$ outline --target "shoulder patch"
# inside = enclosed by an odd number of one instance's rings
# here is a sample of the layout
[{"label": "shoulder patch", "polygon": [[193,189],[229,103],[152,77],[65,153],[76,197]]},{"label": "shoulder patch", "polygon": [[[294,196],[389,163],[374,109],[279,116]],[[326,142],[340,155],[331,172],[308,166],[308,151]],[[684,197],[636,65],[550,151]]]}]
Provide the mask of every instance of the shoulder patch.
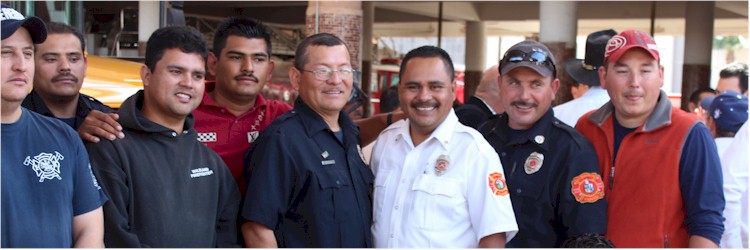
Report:
[{"label": "shoulder patch", "polygon": [[579,203],[593,203],[603,198],[604,198],[604,185],[602,180],[599,174],[591,172],[585,172],[573,178],[571,182],[572,185],[571,192],[575,198]]},{"label": "shoulder patch", "polygon": [[508,195],[509,191],[508,192],[507,184],[501,173],[497,172],[492,172],[488,177],[488,181],[489,187],[493,194],[497,196],[503,196]]}]

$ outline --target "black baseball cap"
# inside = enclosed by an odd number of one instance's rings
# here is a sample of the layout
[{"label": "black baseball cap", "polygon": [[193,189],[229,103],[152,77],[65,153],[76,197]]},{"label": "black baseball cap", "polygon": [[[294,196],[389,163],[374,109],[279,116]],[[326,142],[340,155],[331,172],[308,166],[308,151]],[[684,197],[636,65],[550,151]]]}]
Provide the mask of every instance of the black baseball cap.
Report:
[{"label": "black baseball cap", "polygon": [[33,42],[36,44],[43,43],[47,36],[47,29],[43,20],[35,16],[24,17],[22,14],[5,4],[2,4],[0,11],[0,21],[2,25],[2,40],[3,40],[13,35],[19,27],[23,27],[28,30]]},{"label": "black baseball cap", "polygon": [[555,60],[552,54],[544,44],[531,40],[527,40],[518,43],[509,48],[504,55],[499,64],[499,71],[501,75],[505,75],[514,69],[521,67],[526,67],[535,71],[544,77],[552,76],[556,69]]}]

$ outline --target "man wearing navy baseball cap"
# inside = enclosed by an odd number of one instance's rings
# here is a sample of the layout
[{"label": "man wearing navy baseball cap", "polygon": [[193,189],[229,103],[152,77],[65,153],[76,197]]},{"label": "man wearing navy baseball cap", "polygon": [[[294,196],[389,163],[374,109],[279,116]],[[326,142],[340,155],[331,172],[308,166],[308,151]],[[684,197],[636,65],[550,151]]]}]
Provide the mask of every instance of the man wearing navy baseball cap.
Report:
[{"label": "man wearing navy baseball cap", "polygon": [[519,231],[513,239],[505,245],[510,248],[521,247],[545,248],[560,247],[566,240],[581,234],[602,234],[606,232],[607,210],[603,183],[599,171],[597,157],[591,144],[571,127],[556,118],[551,106],[560,83],[556,76],[557,69],[553,55],[545,45],[528,39],[510,47],[499,62],[499,86],[502,104],[505,112],[494,116],[482,124],[478,129],[499,155],[504,171]]},{"label": "man wearing navy baseball cap", "polygon": [[609,93],[610,101],[597,110],[591,111],[578,120],[576,129],[592,142],[599,158],[599,166],[603,175],[608,205],[608,224],[606,236],[618,247],[634,248],[679,247],[717,247],[723,231],[722,214],[724,203],[720,162],[710,133],[703,123],[699,122],[696,116],[673,107],[666,93],[660,90],[664,82],[664,68],[660,64],[658,48],[653,38],[645,32],[634,30],[626,30],[608,40],[604,56],[604,65],[598,69],[601,85]]},{"label": "man wearing navy baseball cap", "polygon": [[93,175],[89,166],[89,159],[82,142],[75,131],[63,122],[40,115],[21,107],[21,103],[31,88],[35,71],[34,56],[34,46],[44,41],[47,35],[46,27],[42,20],[36,17],[26,17],[3,3],[0,13],[2,28],[1,54],[2,80],[1,101],[2,141],[1,208],[2,226],[0,231],[1,247],[6,248],[12,247],[33,248],[66,248],[73,247],[102,248],[104,231],[102,205],[107,199]]}]

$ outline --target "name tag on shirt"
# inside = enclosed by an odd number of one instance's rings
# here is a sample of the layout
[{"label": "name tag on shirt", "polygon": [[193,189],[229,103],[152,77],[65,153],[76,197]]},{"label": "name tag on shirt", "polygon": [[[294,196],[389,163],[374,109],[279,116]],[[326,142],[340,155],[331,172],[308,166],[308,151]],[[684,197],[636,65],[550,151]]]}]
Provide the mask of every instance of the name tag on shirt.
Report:
[{"label": "name tag on shirt", "polygon": [[328,165],[332,165],[335,164],[335,160],[323,160],[325,161],[321,161],[321,164],[324,166]]}]

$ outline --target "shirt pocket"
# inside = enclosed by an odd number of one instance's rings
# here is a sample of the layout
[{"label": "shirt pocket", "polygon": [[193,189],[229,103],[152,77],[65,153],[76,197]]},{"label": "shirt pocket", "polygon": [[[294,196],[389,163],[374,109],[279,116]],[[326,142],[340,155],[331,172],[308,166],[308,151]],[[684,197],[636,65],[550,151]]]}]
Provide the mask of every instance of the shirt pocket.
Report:
[{"label": "shirt pocket", "polygon": [[392,172],[391,170],[380,170],[377,174],[375,178],[374,185],[374,199],[373,203],[374,209],[373,219],[376,220],[379,218],[382,211],[383,204],[386,199],[386,188],[388,184],[389,179],[391,178]]},{"label": "shirt pocket", "polygon": [[446,177],[440,177],[429,175],[419,175],[416,179],[412,187],[414,194],[414,207],[413,207],[410,220],[422,229],[431,230],[444,230],[456,225],[462,220],[468,219],[466,212],[466,201],[463,195],[462,189],[460,181]]},{"label": "shirt pocket", "polygon": [[314,205],[320,207],[320,215],[324,217],[324,221],[330,222],[331,216],[334,223],[343,223],[348,217],[341,208],[345,206],[352,206],[351,201],[347,200],[343,192],[350,184],[345,180],[338,178],[333,169],[328,169],[316,174],[316,175],[320,189],[320,200],[311,201],[319,204]]}]

